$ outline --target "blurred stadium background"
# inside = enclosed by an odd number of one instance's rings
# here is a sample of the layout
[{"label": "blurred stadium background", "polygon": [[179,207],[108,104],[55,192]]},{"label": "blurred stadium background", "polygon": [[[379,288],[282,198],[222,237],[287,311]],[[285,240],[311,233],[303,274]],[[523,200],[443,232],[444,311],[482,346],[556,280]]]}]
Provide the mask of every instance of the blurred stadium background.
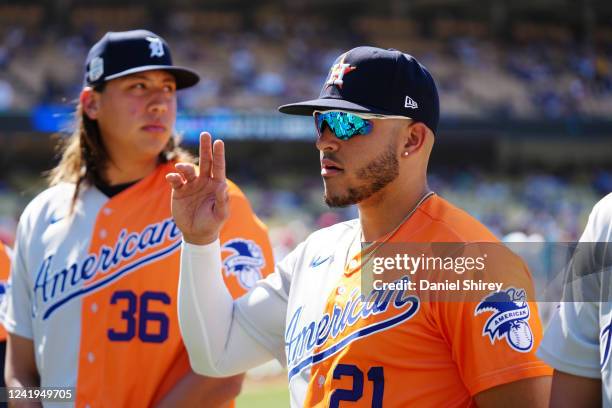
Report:
[{"label": "blurred stadium background", "polygon": [[[436,192],[469,211],[500,236],[525,241],[564,242],[578,239],[592,205],[612,189],[612,2],[600,0],[429,0],[351,1],[295,0],[273,1],[220,0],[88,1],[81,0],[33,1],[0,1],[0,240],[12,245],[18,216],[29,200],[45,187],[42,171],[51,168],[56,158],[53,147],[59,132],[70,129],[71,112],[82,83],[83,63],[87,50],[105,31],[146,28],[161,34],[170,43],[176,62],[197,69],[204,76],[200,85],[179,95],[180,115],[178,126],[187,147],[194,149],[199,130],[208,130],[228,143],[228,175],[242,186],[261,218],[268,224],[278,260],[314,229],[357,215],[353,209],[331,211],[324,206],[311,119],[281,116],[274,109],[280,104],[316,96],[333,60],[342,51],[364,43],[411,53],[428,66],[439,84],[442,118],[432,159],[430,185]],[[287,406],[286,380],[277,367],[269,367],[253,374],[268,374],[268,379],[249,379],[238,407]]]}]

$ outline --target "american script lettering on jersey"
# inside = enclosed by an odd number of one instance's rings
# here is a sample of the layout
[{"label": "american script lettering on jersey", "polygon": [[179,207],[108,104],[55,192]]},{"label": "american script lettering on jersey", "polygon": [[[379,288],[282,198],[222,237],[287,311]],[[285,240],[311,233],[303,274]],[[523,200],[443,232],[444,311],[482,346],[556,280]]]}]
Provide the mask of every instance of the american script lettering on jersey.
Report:
[{"label": "american script lettering on jersey", "polygon": [[[103,287],[121,277],[134,271],[140,267],[165,257],[178,250],[181,244],[181,234],[171,217],[157,223],[149,224],[141,231],[128,233],[127,229],[122,229],[113,246],[102,245],[97,253],[91,253],[83,259],[64,267],[61,259],[54,262],[55,253],[46,257],[38,269],[34,285],[33,314],[43,313],[43,320],[47,319],[53,312],[72,299],[79,297]],[[51,270],[54,264],[61,265],[56,271]]]},{"label": "american script lettering on jersey", "polygon": [[[412,318],[419,311],[420,301],[418,297],[407,293],[403,290],[372,291],[366,296],[360,294],[360,288],[355,288],[350,293],[346,301],[339,304],[335,302],[331,313],[324,313],[319,320],[304,321],[304,306],[297,307],[287,326],[285,333],[285,344],[287,359],[289,380],[307,367],[331,357],[358,339],[383,331],[387,330]],[[388,311],[391,305],[394,312],[380,321],[372,318]],[[355,325],[360,321],[366,321],[364,325]],[[406,279],[406,275],[398,280]],[[333,341],[328,344],[330,337]],[[315,348],[322,347],[315,352]]]}]

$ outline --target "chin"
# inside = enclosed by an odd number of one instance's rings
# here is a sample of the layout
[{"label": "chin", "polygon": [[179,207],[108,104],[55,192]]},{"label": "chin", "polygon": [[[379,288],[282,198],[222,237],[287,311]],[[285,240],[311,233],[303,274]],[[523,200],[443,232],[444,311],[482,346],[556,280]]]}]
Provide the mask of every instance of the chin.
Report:
[{"label": "chin", "polygon": [[168,143],[170,138],[168,135],[164,136],[158,134],[156,135],[154,134],[141,141],[140,148],[149,152],[157,152],[157,155],[164,150]]},{"label": "chin", "polygon": [[347,207],[356,203],[351,195],[347,193],[343,194],[335,193],[326,188],[324,194],[324,200],[327,206],[331,208],[342,208]]}]

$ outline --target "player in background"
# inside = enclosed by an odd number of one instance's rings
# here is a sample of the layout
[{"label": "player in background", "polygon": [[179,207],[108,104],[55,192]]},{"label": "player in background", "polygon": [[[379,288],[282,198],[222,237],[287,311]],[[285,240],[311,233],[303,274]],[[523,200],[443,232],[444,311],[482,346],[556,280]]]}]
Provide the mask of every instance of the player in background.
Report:
[{"label": "player in background", "polygon": [[[10,249],[0,240],[0,304],[4,301],[9,277],[10,267],[10,260],[11,256]],[[5,387],[4,376],[4,369],[6,346],[7,333],[3,326],[0,323],[0,370],[2,373],[2,377],[0,377],[0,387]],[[0,407],[6,406],[6,403],[0,402]]]},{"label": "player in background", "polygon": [[439,108],[436,86],[429,72],[415,58],[400,51],[360,46],[339,56],[332,67],[318,99],[280,107],[281,113],[314,115],[327,205],[334,207],[357,204],[360,218],[316,231],[276,266],[275,272],[234,302],[216,273],[221,261],[218,231],[231,210],[224,199],[225,177],[224,144],[205,133],[201,136],[200,154],[212,171],[198,174],[192,164],[176,164],[177,172],[166,176],[173,189],[173,214],[184,239],[179,287],[179,323],[195,371],[219,377],[236,373],[275,357],[287,365],[292,407],[335,407],[344,406],[401,407],[478,406],[540,407],[548,405],[551,369],[534,356],[542,333],[535,302],[524,295],[532,292],[530,275],[524,264],[515,257],[507,270],[506,285],[501,292],[487,293],[476,301],[454,302],[428,302],[399,290],[360,294],[361,241],[372,243],[371,248],[385,243],[460,242],[498,242],[491,232],[471,216],[430,191],[427,184],[427,166],[438,124]]},{"label": "player in background", "polygon": [[553,316],[537,354],[554,368],[551,395],[551,407],[612,407],[612,365],[610,358],[612,339],[612,287],[610,283],[612,269],[612,192],[594,206],[575,252],[563,299],[557,311]]},{"label": "player in background", "polygon": [[[240,391],[242,376],[220,379],[203,377],[192,372],[179,329],[176,308],[181,236],[173,221],[170,206],[171,189],[164,179],[177,160],[192,160],[178,145],[174,131],[177,106],[177,90],[193,86],[200,79],[194,71],[173,65],[168,44],[156,34],[142,29],[123,32],[109,32],[91,48],[86,61],[85,83],[76,111],[76,130],[66,141],[60,163],[51,173],[51,186],[35,198],[23,212],[18,227],[10,289],[2,319],[9,333],[6,372],[6,384],[15,387],[76,387],[76,407],[227,406]],[[232,215],[221,232],[225,263],[217,272],[235,296],[244,292],[272,268],[271,248],[264,225],[254,215],[246,198],[234,184],[229,183],[227,198]]]}]

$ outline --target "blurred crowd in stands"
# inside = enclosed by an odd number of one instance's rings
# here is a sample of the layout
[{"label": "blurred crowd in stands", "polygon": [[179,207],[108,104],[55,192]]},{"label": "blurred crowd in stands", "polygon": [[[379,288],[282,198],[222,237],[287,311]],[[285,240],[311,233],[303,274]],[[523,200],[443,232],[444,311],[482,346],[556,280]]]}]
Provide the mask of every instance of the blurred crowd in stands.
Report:
[{"label": "blurred crowd in stands", "polygon": [[[612,173],[606,172],[572,177],[537,174],[522,176],[490,176],[481,171],[455,171],[433,173],[429,178],[430,186],[436,193],[454,203],[479,219],[500,238],[523,242],[568,242],[577,240],[581,234],[592,206],[602,197],[612,190]],[[291,250],[309,234],[315,230],[357,216],[355,207],[330,210],[324,203],[322,197],[322,181],[317,177],[265,179],[266,187],[262,187],[262,180],[238,180],[260,218],[268,225],[276,256],[278,260]],[[17,219],[23,208],[32,197],[45,187],[41,178],[23,178],[23,188],[0,183],[0,239],[12,246]]]},{"label": "blurred crowd in stands", "polygon": [[[50,22],[41,6],[0,5],[0,112],[27,112],[43,104],[72,105],[82,85],[83,63],[87,49],[107,31],[144,27],[159,33],[170,43],[176,63],[197,69],[204,77],[198,86],[182,92],[178,104],[187,112],[272,112],[280,104],[316,96],[332,62],[340,52],[363,43],[410,52],[430,68],[439,85],[443,118],[488,118],[569,119],[577,117],[609,118],[612,111],[612,27],[593,27],[591,34],[578,36],[573,30],[561,24],[514,21],[505,36],[496,34],[486,22],[438,18],[425,21],[387,16],[357,15],[338,20],[322,14],[291,16],[265,7],[247,16],[236,12],[174,9],[153,18],[147,8],[139,6],[103,7],[75,7],[67,11],[62,24]],[[455,170],[434,172],[429,181],[433,190],[477,217],[498,236],[516,240],[559,242],[578,240],[593,204],[612,189],[612,172],[602,172],[568,176],[541,174],[491,176],[483,171],[461,171]],[[269,227],[277,258],[282,257],[313,230],[356,216],[354,208],[330,210],[323,204],[321,180],[317,177],[266,180],[264,188],[260,180],[237,180],[252,202],[255,210]],[[38,175],[23,175],[16,184],[0,181],[0,240],[12,244],[17,220],[25,204],[45,185]]]},{"label": "blurred crowd in stands", "polygon": [[[519,177],[499,176],[490,176],[480,171],[454,171],[430,174],[429,185],[436,193],[467,211],[481,221],[501,239],[517,242],[571,242],[579,239],[593,205],[602,197],[612,190],[612,172],[601,172],[591,176],[584,175],[573,178],[543,174],[533,174]],[[252,202],[256,212],[269,226],[276,256],[283,256],[313,231],[340,221],[357,217],[356,207],[331,211],[323,202],[321,180],[316,178],[306,178],[300,181],[296,180],[276,188],[262,189],[255,184],[247,184],[243,187]]]},{"label": "blurred crowd in stands", "polygon": [[429,67],[437,79],[441,95],[443,117],[482,118],[515,116],[521,118],[569,118],[579,116],[605,117],[612,109],[612,28],[596,26],[590,37],[578,40],[569,26],[514,21],[510,36],[495,36],[486,22],[455,20],[442,18],[426,22],[389,17],[351,16],[340,24],[337,19],[315,16],[289,17],[273,10],[264,9],[248,17],[238,13],[197,10],[170,10],[154,24],[144,7],[99,8],[91,7],[70,9],[63,27],[45,24],[44,12],[35,6],[0,6],[0,111],[31,109],[39,104],[70,104],[77,95],[82,83],[82,62],[88,49],[105,31],[141,27],[152,29],[165,37],[171,45],[177,62],[197,69],[204,76],[201,85],[183,93],[180,104],[187,111],[268,111],[285,102],[316,96],[332,61],[341,51],[360,44],[368,44],[405,51],[414,55]]}]

